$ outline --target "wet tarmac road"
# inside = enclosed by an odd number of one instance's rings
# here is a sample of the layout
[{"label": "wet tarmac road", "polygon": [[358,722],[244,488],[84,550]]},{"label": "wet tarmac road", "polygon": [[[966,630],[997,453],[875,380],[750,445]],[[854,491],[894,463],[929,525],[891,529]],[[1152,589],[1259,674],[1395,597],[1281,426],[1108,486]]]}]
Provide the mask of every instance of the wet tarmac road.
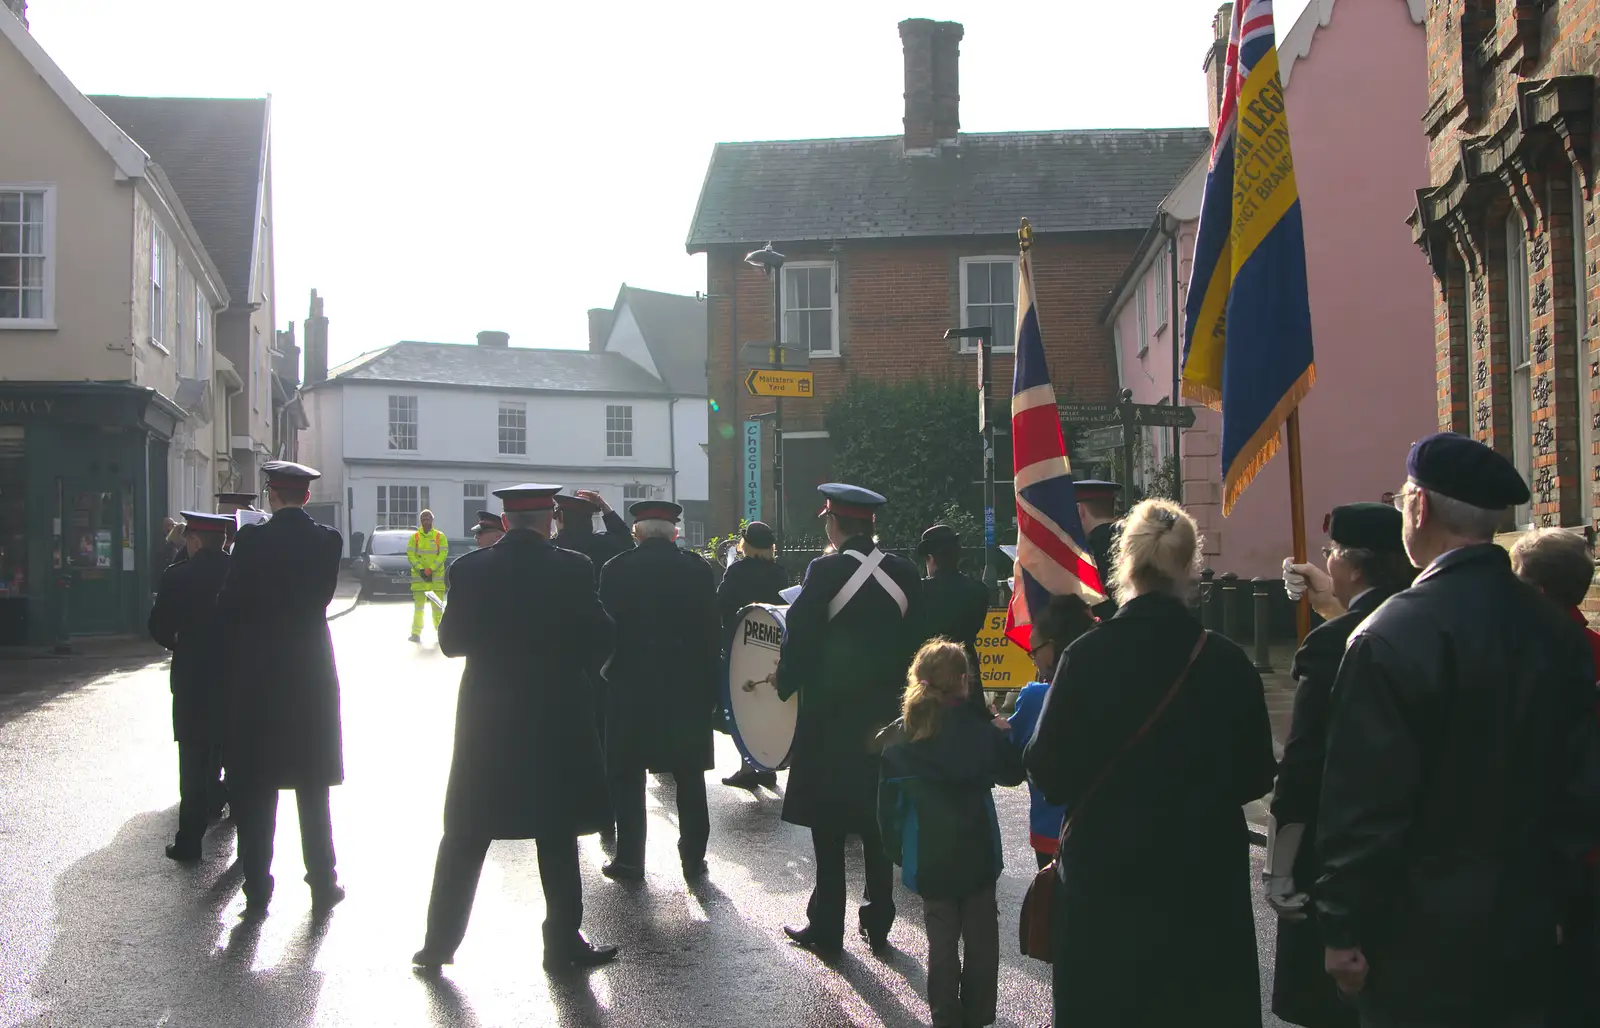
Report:
[{"label": "wet tarmac road", "polygon": [[[120,671],[0,707],[0,1025],[39,1026],[495,1026],[518,1025],[894,1026],[927,1024],[920,903],[901,891],[889,958],[879,959],[854,937],[833,969],[789,945],[779,929],[800,922],[812,878],[809,835],[779,821],[780,796],[725,788],[714,780],[738,765],[732,744],[719,735],[719,770],[711,774],[711,875],[691,888],[679,875],[670,780],[650,780],[649,878],[636,886],[615,885],[597,873],[605,857],[597,837],[581,840],[588,934],[624,947],[619,962],[593,973],[549,976],[540,969],[541,897],[533,842],[497,842],[490,849],[468,935],[454,965],[435,981],[412,974],[408,957],[420,945],[448,765],[459,662],[438,654],[429,628],[420,646],[407,643],[409,603],[364,604],[332,624],[342,678],[347,784],[332,791],[335,840],[348,899],[323,921],[313,920],[301,872],[293,801],[280,804],[275,896],[269,917],[257,927],[242,925],[230,825],[211,829],[202,865],[182,868],[161,855],[176,821],[176,766],[165,665]],[[997,790],[1009,869],[1000,886],[1002,949],[1000,1025],[1031,1028],[1050,1023],[1048,967],[1015,954],[1016,911],[1035,864],[1026,845],[1026,791]],[[1259,945],[1270,955],[1272,920],[1258,904]],[[859,853],[850,862],[852,893],[861,889]]]}]

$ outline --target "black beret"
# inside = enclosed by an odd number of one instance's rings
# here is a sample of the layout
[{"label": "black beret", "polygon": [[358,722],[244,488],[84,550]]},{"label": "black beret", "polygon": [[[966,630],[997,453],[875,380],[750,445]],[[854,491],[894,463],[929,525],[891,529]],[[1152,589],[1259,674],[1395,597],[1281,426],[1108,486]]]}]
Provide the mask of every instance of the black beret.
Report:
[{"label": "black beret", "polygon": [[1528,503],[1530,492],[1524,479],[1511,462],[1491,448],[1477,441],[1455,433],[1437,433],[1414,443],[1407,458],[1407,475],[1418,486],[1481,509],[1498,510]]},{"label": "black beret", "polygon": [[1399,510],[1388,504],[1364,502],[1335,507],[1329,518],[1328,533],[1332,542],[1342,547],[1397,553],[1403,552],[1402,532],[1403,518]]},{"label": "black beret", "polygon": [[770,549],[775,547],[776,539],[773,530],[764,522],[757,521],[747,524],[742,534],[743,541],[752,547],[759,549]]}]

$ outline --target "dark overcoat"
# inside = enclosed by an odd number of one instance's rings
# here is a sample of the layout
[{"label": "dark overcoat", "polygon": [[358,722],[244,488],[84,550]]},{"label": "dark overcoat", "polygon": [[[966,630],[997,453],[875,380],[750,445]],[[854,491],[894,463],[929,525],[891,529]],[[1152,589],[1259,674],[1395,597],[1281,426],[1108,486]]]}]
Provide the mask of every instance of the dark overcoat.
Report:
[{"label": "dark overcoat", "polygon": [[[1242,806],[1270,791],[1275,769],[1270,725],[1260,676],[1238,645],[1212,634],[1169,708],[1139,742],[1122,752],[1180,674],[1203,630],[1185,605],[1169,595],[1153,594],[1128,599],[1113,618],[1078,638],[1063,653],[1025,758],[1030,779],[1052,804],[1065,804],[1073,822],[1061,852],[1052,945],[1056,1024],[1151,1028],[1184,1025],[1248,1028],[1262,1023],[1247,827]],[[1091,798],[1084,795],[1109,764],[1110,769]]]},{"label": "dark overcoat", "polygon": [[439,628],[439,647],[446,655],[466,657],[458,696],[453,754],[444,812],[446,834],[498,839],[576,836],[600,831],[611,818],[604,762],[595,717],[593,684],[611,651],[612,625],[600,603],[589,559],[555,546],[533,531],[519,529],[509,532],[493,546],[466,553],[451,566],[447,578],[450,600]]},{"label": "dark overcoat", "polygon": [[230,646],[232,699],[224,757],[230,776],[253,786],[283,788],[329,786],[344,781],[339,681],[325,611],[336,589],[343,544],[339,532],[318,524],[299,508],[282,508],[264,523],[242,526],[237,534],[227,576],[218,597],[218,615]]},{"label": "dark overcoat", "polygon": [[553,539],[557,547],[584,554],[591,561],[596,583],[605,564],[614,557],[635,547],[630,529],[616,511],[604,511],[602,518],[604,531],[596,533],[591,530],[578,529],[574,530],[564,529]]},{"label": "dark overcoat", "polygon": [[616,649],[606,672],[608,708],[605,721],[607,767],[613,774],[641,771],[702,771],[713,767],[713,718],[718,707],[721,640],[714,571],[705,559],[666,540],[648,539],[609,561],[601,576],[599,595],[616,628]]},{"label": "dark overcoat", "polygon": [[976,711],[987,712],[987,704],[982,687],[982,667],[976,644],[988,615],[989,603],[988,591],[981,582],[956,570],[939,569],[922,581],[924,632],[925,638],[944,637],[962,645],[972,666],[972,676],[969,696]]},{"label": "dark overcoat", "polygon": [[[856,559],[839,552],[810,562],[801,592],[788,610],[777,676],[780,695],[800,694],[800,709],[781,818],[787,822],[808,827],[851,832],[875,825],[879,761],[877,735],[897,718],[909,663],[924,639],[920,575],[911,560],[890,553],[879,566],[907,597],[907,613],[875,579],[869,579],[833,620],[828,617],[829,603],[861,565]],[[869,536],[848,539],[841,548],[869,554],[875,547]]]},{"label": "dark overcoat", "polygon": [[226,730],[228,666],[226,641],[218,623],[217,596],[229,571],[229,556],[220,549],[202,549],[191,559],[173,564],[163,572],[147,626],[152,639],[173,652],[169,675],[173,704],[174,739],[186,743],[221,744]]},{"label": "dark overcoat", "polygon": [[761,603],[776,605],[785,604],[780,591],[789,585],[788,573],[776,561],[755,557],[742,557],[728,566],[717,589],[716,598],[725,638],[731,637],[739,611],[750,604]]},{"label": "dark overcoat", "polygon": [[1112,580],[1114,576],[1114,559],[1120,522],[1105,522],[1088,531],[1086,538],[1104,589],[1106,599],[1092,608],[1093,613],[1102,620],[1107,620],[1116,614],[1118,605]]},{"label": "dark overcoat", "polygon": [[1592,655],[1580,627],[1512,573],[1506,550],[1486,542],[1455,549],[1435,559],[1410,588],[1390,598],[1353,632],[1336,678],[1321,791],[1317,842],[1322,872],[1312,893],[1324,942],[1336,948],[1361,947],[1370,969],[1362,995],[1363,1014],[1395,1023],[1494,1024],[1546,1010],[1557,961],[1556,916],[1580,882],[1582,855],[1600,827],[1600,727],[1595,723]]},{"label": "dark overcoat", "polygon": [[[1284,749],[1271,807],[1277,825],[1305,824],[1305,831],[1292,870],[1297,889],[1309,893],[1315,884],[1318,866],[1315,839],[1331,693],[1349,636],[1392,593],[1372,589],[1355,598],[1348,611],[1321,624],[1307,635],[1294,657],[1291,673],[1298,683],[1294,697],[1290,735]],[[1288,1022],[1308,1028],[1355,1028],[1359,1020],[1355,1007],[1340,998],[1335,982],[1324,970],[1324,946],[1313,914],[1300,921],[1278,920],[1271,1008],[1275,1014]]]}]

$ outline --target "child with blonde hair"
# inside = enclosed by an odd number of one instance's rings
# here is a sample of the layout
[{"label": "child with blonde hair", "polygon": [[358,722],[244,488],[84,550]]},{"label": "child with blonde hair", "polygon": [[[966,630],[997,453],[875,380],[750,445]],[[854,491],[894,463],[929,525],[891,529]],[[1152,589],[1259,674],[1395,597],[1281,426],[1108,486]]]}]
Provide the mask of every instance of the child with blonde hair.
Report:
[{"label": "child with blonde hair", "polygon": [[993,1024],[996,1017],[999,941],[995,885],[1002,871],[1001,842],[991,789],[996,785],[1018,786],[1025,776],[1021,756],[1003,731],[969,701],[969,663],[961,645],[942,638],[926,642],[912,661],[902,702],[902,717],[886,731],[878,816],[890,858],[902,868],[902,884],[922,897],[929,948],[927,979],[932,1023],[936,1028]]}]

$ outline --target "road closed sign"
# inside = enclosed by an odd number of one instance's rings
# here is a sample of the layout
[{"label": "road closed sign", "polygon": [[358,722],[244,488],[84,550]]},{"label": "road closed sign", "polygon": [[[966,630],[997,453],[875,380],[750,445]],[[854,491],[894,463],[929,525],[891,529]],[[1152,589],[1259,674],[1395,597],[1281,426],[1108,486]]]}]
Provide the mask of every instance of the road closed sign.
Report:
[{"label": "road closed sign", "polygon": [[1001,690],[1019,690],[1037,678],[1033,662],[1026,651],[1006,638],[1004,631],[1007,612],[1002,610],[991,610],[976,643],[984,689],[988,691]]}]

